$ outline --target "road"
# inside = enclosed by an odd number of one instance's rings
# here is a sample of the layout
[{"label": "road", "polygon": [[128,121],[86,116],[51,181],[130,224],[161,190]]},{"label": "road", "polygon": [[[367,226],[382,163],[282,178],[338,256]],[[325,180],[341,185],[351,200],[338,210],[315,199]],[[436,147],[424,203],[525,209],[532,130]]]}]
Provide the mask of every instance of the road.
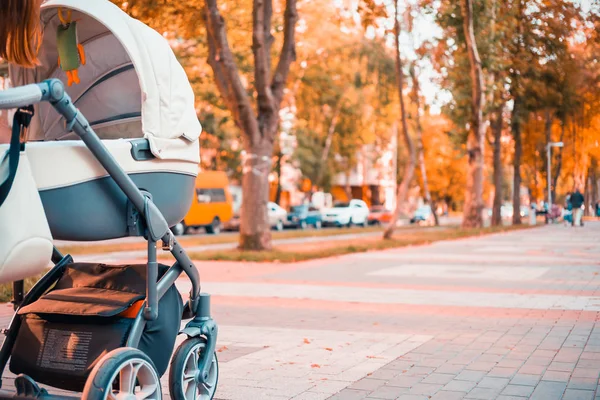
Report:
[{"label": "road", "polygon": [[[290,264],[207,262],[198,263],[204,290],[213,294],[213,314],[220,326],[218,352],[221,369],[217,400],[273,399],[289,400],[360,399],[485,399],[583,399],[600,400],[597,388],[600,375],[600,329],[597,323],[600,313],[600,223],[589,222],[582,228],[552,226],[421,246]],[[189,283],[183,278],[177,282],[182,293],[189,291]],[[2,323],[8,322],[8,307],[4,308]]]}]

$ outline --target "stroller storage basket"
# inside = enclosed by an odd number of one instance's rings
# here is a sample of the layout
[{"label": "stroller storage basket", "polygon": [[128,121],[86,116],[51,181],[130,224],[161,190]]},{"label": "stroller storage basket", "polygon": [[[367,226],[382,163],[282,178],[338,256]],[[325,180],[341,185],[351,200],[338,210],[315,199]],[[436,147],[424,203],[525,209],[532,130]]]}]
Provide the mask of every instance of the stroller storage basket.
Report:
[{"label": "stroller storage basket", "polygon": [[[23,319],[11,357],[10,369],[14,374],[24,373],[41,383],[67,390],[82,391],[88,376],[99,359],[107,352],[125,346],[137,309],[145,297],[146,265],[111,266],[102,264],[75,263],[67,266],[63,275],[52,290],[33,303],[19,310],[19,317]],[[174,284],[159,302],[159,319],[147,322],[138,347],[150,357],[160,375],[164,374],[181,324],[182,300]],[[159,277],[167,270],[168,266],[160,266]]]}]

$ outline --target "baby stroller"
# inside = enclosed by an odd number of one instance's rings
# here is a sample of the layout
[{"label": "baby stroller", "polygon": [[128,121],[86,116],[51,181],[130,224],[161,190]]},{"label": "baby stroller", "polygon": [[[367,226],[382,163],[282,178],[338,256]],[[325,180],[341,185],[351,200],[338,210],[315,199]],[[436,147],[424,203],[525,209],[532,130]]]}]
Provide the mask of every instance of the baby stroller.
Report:
[{"label": "baby stroller", "polygon": [[[0,154],[12,154],[22,126],[27,126],[28,143],[21,147],[17,173],[29,173],[53,239],[89,241],[142,235],[147,241],[147,263],[136,265],[111,265],[74,262],[71,256],[62,254],[47,241],[33,240],[25,246],[15,244],[11,254],[21,254],[23,263],[3,264],[2,276],[17,276],[31,262],[54,265],[19,302],[0,351],[0,375],[10,361],[10,370],[17,375],[15,382],[16,392],[0,389],[0,398],[64,399],[73,397],[50,395],[40,384],[80,393],[83,399],[162,399],[160,378],[169,367],[169,395],[176,400],[213,399],[219,377],[215,348],[218,327],[210,315],[210,295],[201,292],[198,271],[169,228],[182,220],[190,206],[198,170],[200,125],[195,112],[193,93],[186,76],[163,36],[127,15],[109,1],[49,0],[42,5],[41,16],[45,32],[39,55],[41,65],[32,70],[9,66],[14,88],[0,91],[0,110],[17,108],[11,145],[0,146]],[[79,84],[66,87],[67,75],[59,66],[56,31],[66,18],[77,22],[77,37],[85,53],[85,65],[78,70]],[[188,299],[184,304],[174,282],[185,272],[193,285]],[[171,267],[157,263],[157,243],[177,260]],[[178,333],[187,336],[171,358]],[[6,204],[16,195],[13,186]],[[182,319],[190,320],[180,331]],[[28,199],[12,199],[14,205]]]}]

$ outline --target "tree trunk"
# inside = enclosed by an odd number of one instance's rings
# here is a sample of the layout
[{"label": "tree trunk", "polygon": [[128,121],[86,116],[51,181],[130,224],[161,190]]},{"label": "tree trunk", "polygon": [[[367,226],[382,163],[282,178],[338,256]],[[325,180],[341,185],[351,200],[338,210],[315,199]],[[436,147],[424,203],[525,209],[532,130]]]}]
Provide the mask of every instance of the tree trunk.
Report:
[{"label": "tree trunk", "polygon": [[399,12],[398,7],[398,0],[394,0],[395,12],[394,34],[395,40],[395,52],[396,76],[400,107],[402,128],[403,136],[409,157],[408,163],[405,168],[401,184],[398,186],[396,198],[396,206],[390,222],[386,228],[383,235],[384,239],[390,239],[392,236],[401,212],[405,204],[408,192],[409,186],[413,178],[416,165],[416,155],[415,148],[408,130],[408,125],[403,93],[404,81],[404,75],[402,69],[402,64],[399,39],[400,31],[400,25],[398,17]]},{"label": "tree trunk", "polygon": [[267,206],[269,199],[269,194],[270,190],[268,176],[271,165],[271,155],[273,151],[273,144],[269,142],[258,143],[253,149],[251,156],[247,156],[244,160],[242,183],[242,189],[243,193],[240,217],[240,227],[239,248],[245,250],[266,250],[271,249],[271,230],[268,220],[268,210]]},{"label": "tree trunk", "polygon": [[268,219],[267,205],[269,194],[269,176],[274,140],[279,126],[279,112],[283,99],[285,87],[291,64],[296,59],[295,42],[295,27],[298,17],[296,9],[296,0],[287,0],[284,13],[283,40],[279,59],[275,70],[271,74],[271,48],[274,40],[271,34],[272,0],[253,0],[252,48],[254,59],[254,86],[257,104],[256,111],[251,103],[251,98],[240,77],[236,61],[228,42],[224,19],[219,10],[216,0],[204,0],[204,15],[209,53],[208,63],[213,71],[215,81],[224,102],[241,132],[245,151],[242,184],[243,195],[241,213],[240,238],[240,248],[246,250],[259,250],[271,248],[271,234]]},{"label": "tree trunk", "polygon": [[416,118],[417,147],[419,167],[422,180],[422,188],[426,203],[430,205],[435,222],[435,226],[439,226],[439,220],[436,209],[436,205],[433,201],[429,188],[427,174],[424,150],[423,134],[422,129],[420,115],[421,108],[420,105],[420,87],[416,67],[411,68],[411,74],[413,85],[413,100],[417,109]]},{"label": "tree trunk", "polygon": [[590,180],[589,185],[590,201],[592,208],[593,212],[593,216],[595,216],[595,207],[598,201],[598,180],[597,176],[598,164],[596,157],[592,157],[590,165],[590,169],[589,176]]},{"label": "tree trunk", "polygon": [[[556,160],[556,167],[554,171],[553,179],[552,184],[552,198],[556,200],[556,192],[557,188],[558,180],[560,176],[562,167],[562,157],[563,147],[559,148],[556,148],[557,153]],[[560,141],[563,142],[565,137],[565,132],[566,119],[561,121],[561,132]]]},{"label": "tree trunk", "polygon": [[327,158],[328,158],[335,131],[341,108],[341,104],[338,104],[335,109],[330,122],[324,146],[319,163],[319,169],[318,167],[316,182],[313,183],[316,185],[321,186],[321,182],[326,164]]},{"label": "tree trunk", "polygon": [[352,190],[350,183],[351,170],[349,164],[349,162],[347,162],[347,168],[345,176],[345,190],[348,200],[349,201],[353,199]]},{"label": "tree trunk", "polygon": [[485,126],[483,122],[482,114],[484,105],[482,68],[475,38],[473,23],[473,9],[471,0],[461,0],[461,9],[463,16],[463,28],[469,57],[472,86],[472,120],[467,142],[468,156],[468,169],[464,211],[462,226],[466,228],[475,228],[483,226],[483,200],[484,162],[483,158],[485,134]]},{"label": "tree trunk", "polygon": [[[545,116],[545,127],[546,145],[548,146],[552,141],[552,132],[553,116],[550,111],[546,111]],[[546,170],[546,178],[547,188],[545,196],[547,202],[549,203],[550,199],[547,198],[547,194],[548,192],[552,193],[553,190],[552,185],[552,153],[550,153],[550,160],[545,161],[550,164],[550,170]],[[545,153],[547,157],[547,152],[545,152]],[[552,197],[554,203],[554,197]]]},{"label": "tree trunk", "polygon": [[521,177],[520,169],[522,153],[521,128],[520,113],[520,97],[517,96],[514,102],[512,115],[511,128],[515,144],[513,164],[513,214],[512,223],[516,225],[521,224],[520,207],[521,204],[520,199]]},{"label": "tree trunk", "polygon": [[280,204],[281,200],[282,187],[281,183],[282,167],[282,159],[283,155],[279,149],[277,156],[277,159],[275,167],[275,172],[277,176],[277,183],[275,199],[275,203]]},{"label": "tree trunk", "polygon": [[586,216],[590,216],[590,211],[592,203],[592,193],[594,189],[592,184],[594,176],[593,177],[594,171],[592,165],[589,166],[587,176],[584,196],[585,200],[585,204],[584,215]]},{"label": "tree trunk", "polygon": [[502,225],[502,219],[501,210],[503,198],[503,179],[502,156],[502,149],[501,140],[503,125],[503,106],[500,106],[496,112],[495,118],[492,122],[492,126],[491,126],[494,138],[493,149],[493,164],[494,195],[492,213],[492,218],[491,222],[492,226],[498,226]]}]

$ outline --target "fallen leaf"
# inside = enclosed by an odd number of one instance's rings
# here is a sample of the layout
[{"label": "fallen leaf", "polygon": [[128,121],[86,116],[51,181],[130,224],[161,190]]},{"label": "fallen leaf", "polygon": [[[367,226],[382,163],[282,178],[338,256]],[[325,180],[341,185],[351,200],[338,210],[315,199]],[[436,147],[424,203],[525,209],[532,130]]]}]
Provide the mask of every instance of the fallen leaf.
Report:
[{"label": "fallen leaf", "polygon": [[312,363],[311,368],[320,368],[320,365],[318,364],[313,364]]},{"label": "fallen leaf", "polygon": [[330,352],[334,350],[331,348],[325,348],[326,351],[330,351]]},{"label": "fallen leaf", "polygon": [[228,349],[227,346],[223,346],[216,351],[219,352],[219,353],[223,351]]},{"label": "fallen leaf", "polygon": [[303,338],[305,339],[303,340],[305,344],[310,344],[311,343],[307,338]]}]

